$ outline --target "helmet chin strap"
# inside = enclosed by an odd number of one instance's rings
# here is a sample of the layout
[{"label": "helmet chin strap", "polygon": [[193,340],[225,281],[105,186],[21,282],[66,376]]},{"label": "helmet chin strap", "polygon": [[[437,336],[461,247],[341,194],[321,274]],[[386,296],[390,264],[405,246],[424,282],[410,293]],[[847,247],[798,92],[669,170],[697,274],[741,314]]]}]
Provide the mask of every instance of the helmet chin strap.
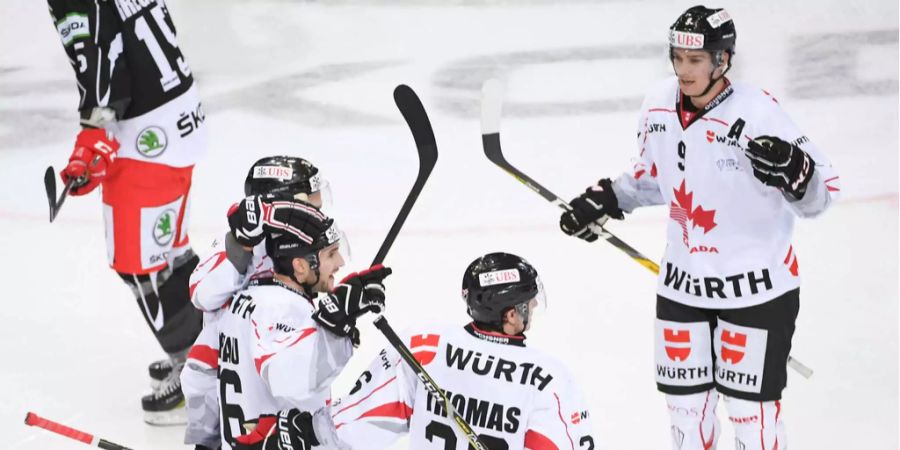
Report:
[{"label": "helmet chin strap", "polygon": [[726,73],[730,70],[731,66],[729,53],[729,60],[726,64],[726,66],[721,75],[717,78],[713,78],[713,73],[714,75],[716,69],[722,66],[721,57],[721,53],[716,57],[710,51],[710,56],[714,58],[718,64],[714,67],[709,76],[709,82],[708,86],[704,89],[702,93],[688,97],[695,98],[702,97],[708,94],[709,92],[716,83],[724,78]]},{"label": "helmet chin strap", "polygon": [[304,283],[299,281],[296,277],[294,272],[289,275],[290,278],[302,288],[309,298],[315,298],[315,293],[313,290],[314,286],[320,281],[320,273],[318,259],[316,255],[308,255],[303,257],[309,264],[310,268],[315,275],[315,280],[311,283]]}]

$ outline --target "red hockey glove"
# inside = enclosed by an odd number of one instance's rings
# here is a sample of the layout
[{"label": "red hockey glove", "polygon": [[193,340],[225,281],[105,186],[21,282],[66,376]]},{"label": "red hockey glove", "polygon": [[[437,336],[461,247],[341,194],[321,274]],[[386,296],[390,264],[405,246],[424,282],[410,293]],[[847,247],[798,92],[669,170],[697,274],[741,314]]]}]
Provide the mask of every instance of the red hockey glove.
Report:
[{"label": "red hockey glove", "polygon": [[85,128],[78,134],[73,152],[66,167],[60,173],[63,182],[68,183],[70,179],[76,179],[69,194],[78,196],[87,194],[98,186],[107,173],[107,169],[115,159],[120,143],[103,129]]}]

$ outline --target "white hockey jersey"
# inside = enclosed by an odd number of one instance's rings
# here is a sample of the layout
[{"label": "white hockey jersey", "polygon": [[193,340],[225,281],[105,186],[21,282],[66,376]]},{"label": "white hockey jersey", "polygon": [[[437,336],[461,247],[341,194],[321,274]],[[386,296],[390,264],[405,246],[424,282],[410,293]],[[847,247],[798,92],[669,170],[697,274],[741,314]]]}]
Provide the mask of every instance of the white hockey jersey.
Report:
[{"label": "white hockey jersey", "polygon": [[214,312],[231,299],[234,294],[245,287],[252,280],[272,277],[273,269],[271,260],[266,254],[264,241],[253,248],[251,259],[245,273],[241,273],[227,257],[226,243],[227,233],[221,239],[217,239],[213,242],[211,255],[197,265],[191,275],[189,285],[191,301],[196,308],[206,312]]},{"label": "white hockey jersey", "polygon": [[[474,429],[489,448],[546,450],[555,449],[594,449],[589,413],[578,388],[568,370],[558,360],[524,345],[524,338],[482,331],[471,324],[465,327],[430,327],[401,335],[416,358],[447,394],[455,408]],[[330,408],[334,429],[324,432],[326,442],[338,441],[335,447],[371,450],[386,448],[404,434],[409,434],[411,449],[465,450],[470,447],[464,436],[456,430],[441,401],[430,395],[413,372],[394,349],[389,347],[381,352],[362,375],[349,395],[335,402]]]},{"label": "white hockey jersey", "polygon": [[[231,449],[233,438],[246,433],[245,425],[255,422],[262,415],[275,415],[280,409],[296,408],[314,410],[324,407],[331,398],[330,385],[352,355],[352,346],[349,339],[334,335],[320,328],[312,318],[313,305],[307,297],[284,286],[271,279],[257,281],[235,296],[233,300],[218,312],[215,320],[207,323],[204,329],[204,336],[217,335],[218,343],[215,363],[218,367],[218,381],[217,385],[222,449]],[[192,376],[182,374],[184,390],[195,398],[206,389],[202,395],[208,395],[208,387],[201,377],[201,386],[191,386]],[[203,430],[212,427],[190,424],[188,429]],[[202,351],[192,349],[195,357]]]},{"label": "white hockey jersey", "polygon": [[[795,216],[812,217],[822,212],[836,200],[840,192],[839,179],[825,155],[797,128],[773,97],[765,91],[740,84],[731,84],[701,112],[683,111],[677,79],[672,77],[654,87],[646,97],[641,109],[637,139],[639,154],[633,168],[616,179],[613,186],[620,208],[627,212],[641,206],[668,205],[667,249],[660,265],[658,292],[661,296],[695,307],[719,309],[743,308],[763,303],[800,286],[798,259],[791,242]],[[744,151],[748,141],[762,135],[775,136],[799,146],[815,161],[814,174],[801,201],[789,199],[778,189],[765,185],[755,178]]]}]

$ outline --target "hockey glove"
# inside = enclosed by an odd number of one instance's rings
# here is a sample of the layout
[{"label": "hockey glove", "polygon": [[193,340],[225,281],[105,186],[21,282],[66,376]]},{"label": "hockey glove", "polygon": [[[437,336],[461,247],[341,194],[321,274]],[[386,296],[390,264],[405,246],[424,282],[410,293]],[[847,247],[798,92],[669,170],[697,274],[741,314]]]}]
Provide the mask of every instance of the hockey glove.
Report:
[{"label": "hockey glove", "polygon": [[802,199],[814,172],[815,163],[809,155],[798,147],[776,137],[768,136],[761,136],[749,141],[745,154],[749,158],[753,171],[754,176],[766,185],[775,187],[797,200]]},{"label": "hockey glove", "polygon": [[320,445],[314,431],[312,420],[312,415],[308,412],[302,412],[296,409],[280,411],[278,417],[277,424],[273,431],[266,440],[264,450],[310,450],[314,446]]},{"label": "hockey glove", "polygon": [[106,175],[109,167],[115,159],[120,145],[117,140],[101,128],[83,128],[77,137],[74,150],[70,157],[68,165],[61,171],[60,175],[63,182],[68,183],[71,179],[75,180],[69,194],[77,196],[84,195],[90,192],[98,186]]},{"label": "hockey glove", "polygon": [[229,209],[228,216],[228,220],[231,233],[237,242],[241,245],[247,248],[251,248],[261,243],[265,236],[264,231],[264,220],[266,211],[272,198],[261,196],[250,196],[235,204]]},{"label": "hockey glove", "polygon": [[351,273],[342,280],[329,295],[320,297],[318,307],[313,317],[321,325],[333,333],[340,336],[347,336],[354,340],[355,319],[367,312],[381,313],[385,306],[385,294],[383,280],[392,273],[391,269],[379,264],[359,273]]},{"label": "hockey glove", "polygon": [[560,227],[563,232],[569,235],[573,235],[589,242],[594,242],[598,237],[599,229],[610,217],[621,220],[625,217],[618,206],[618,202],[612,188],[612,182],[609,178],[599,180],[597,184],[588,188],[584,193],[570,201],[571,210],[564,212],[560,218]]},{"label": "hockey glove", "polygon": [[239,436],[235,440],[233,446],[234,450],[264,450],[266,438],[270,435],[275,428],[277,418],[273,415],[264,415],[259,417],[256,427],[248,434]]}]

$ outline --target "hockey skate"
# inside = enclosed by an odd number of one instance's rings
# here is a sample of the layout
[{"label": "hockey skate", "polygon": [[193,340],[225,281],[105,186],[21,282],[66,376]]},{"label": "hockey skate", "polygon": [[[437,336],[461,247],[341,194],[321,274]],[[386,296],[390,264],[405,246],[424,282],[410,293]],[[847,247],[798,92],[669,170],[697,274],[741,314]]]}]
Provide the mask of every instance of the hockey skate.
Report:
[{"label": "hockey skate", "polygon": [[[144,421],[151,425],[161,426],[182,425],[187,424],[187,416],[185,408],[185,402],[181,387],[180,375],[181,367],[176,367],[170,360],[157,366],[158,371],[154,374],[153,367],[162,361],[151,364],[151,376],[156,386],[151,394],[142,397],[142,407],[144,411]],[[164,373],[166,364],[168,367],[168,373]],[[161,375],[161,379],[157,379],[154,375]]]},{"label": "hockey skate", "polygon": [[164,359],[152,362],[148,367],[148,372],[151,379],[150,386],[154,392],[160,390],[161,383],[171,372],[173,368],[173,362],[169,358]]}]

